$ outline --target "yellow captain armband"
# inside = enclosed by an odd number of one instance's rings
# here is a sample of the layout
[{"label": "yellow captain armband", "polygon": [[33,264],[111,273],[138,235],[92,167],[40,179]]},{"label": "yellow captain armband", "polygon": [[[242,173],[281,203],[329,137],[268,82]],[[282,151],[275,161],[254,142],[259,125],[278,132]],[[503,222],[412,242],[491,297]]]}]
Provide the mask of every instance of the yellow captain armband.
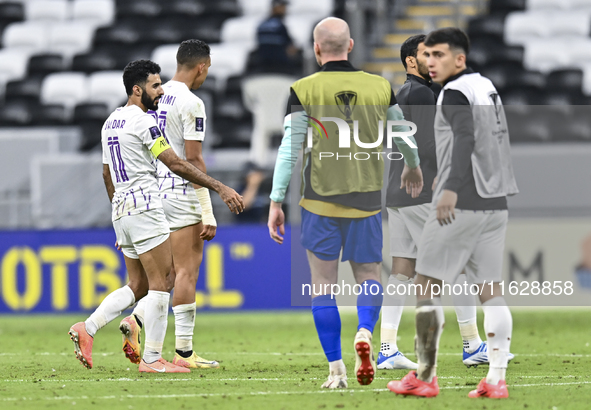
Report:
[{"label": "yellow captain armband", "polygon": [[154,144],[150,150],[154,157],[156,158],[163,152],[171,147],[163,136],[160,136],[160,137],[156,139]]}]

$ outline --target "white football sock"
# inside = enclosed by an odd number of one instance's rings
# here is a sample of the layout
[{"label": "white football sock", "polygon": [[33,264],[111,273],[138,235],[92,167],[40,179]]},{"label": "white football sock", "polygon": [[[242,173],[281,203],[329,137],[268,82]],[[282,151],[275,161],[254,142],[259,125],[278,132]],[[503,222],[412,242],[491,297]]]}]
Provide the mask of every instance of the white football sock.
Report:
[{"label": "white football sock", "polygon": [[415,344],[418,361],[417,378],[428,383],[431,383],[436,374],[437,358],[437,354],[439,342],[445,322],[443,309],[439,298],[421,301],[417,302],[416,317],[416,329]]},{"label": "white football sock", "polygon": [[329,368],[330,374],[345,375],[346,373],[346,368],[344,363],[342,359],[331,362],[329,362]]},{"label": "white football sock", "polygon": [[144,329],[146,339],[143,357],[144,361],[149,364],[154,362],[161,358],[162,349],[167,327],[167,319],[170,294],[166,292],[156,291],[150,290],[145,298],[146,300]]},{"label": "white football sock", "polygon": [[112,292],[103,300],[99,306],[90,316],[85,322],[86,331],[93,337],[99,329],[103,327],[122,313],[122,311],[135,303],[135,297],[133,292],[130,287],[127,285]]},{"label": "white football sock", "polygon": [[503,297],[495,297],[482,304],[484,315],[484,327],[488,342],[488,353],[490,365],[488,373],[486,377],[486,382],[490,384],[497,384],[501,380],[505,380],[506,369],[508,362],[508,354],[510,350],[511,337],[512,333],[512,315]]},{"label": "white football sock", "polygon": [[196,303],[186,304],[174,306],[172,309],[174,313],[175,321],[175,337],[176,335],[175,349],[184,352],[189,352],[193,350],[192,341],[195,323]]},{"label": "white football sock", "polygon": [[[468,293],[453,294],[453,301],[461,335],[463,340],[463,347],[466,352],[471,353],[478,349],[482,342],[478,332],[477,319],[476,296],[471,295],[468,290]],[[460,274],[453,285],[460,284],[464,289],[464,283],[466,283],[466,274]]]},{"label": "white football sock", "polygon": [[[391,290],[384,292],[381,323],[381,353],[388,356],[398,351],[397,342],[397,330],[399,326],[406,298],[406,291],[403,295],[399,295],[397,290],[399,285],[406,286],[412,283],[413,279],[401,274],[394,275],[390,274],[387,289]],[[395,292],[395,294],[388,294]]]},{"label": "white football sock", "polygon": [[142,323],[142,327],[143,326],[145,314],[147,296],[145,296],[138,302],[136,306],[132,312],[133,315],[137,316]]}]

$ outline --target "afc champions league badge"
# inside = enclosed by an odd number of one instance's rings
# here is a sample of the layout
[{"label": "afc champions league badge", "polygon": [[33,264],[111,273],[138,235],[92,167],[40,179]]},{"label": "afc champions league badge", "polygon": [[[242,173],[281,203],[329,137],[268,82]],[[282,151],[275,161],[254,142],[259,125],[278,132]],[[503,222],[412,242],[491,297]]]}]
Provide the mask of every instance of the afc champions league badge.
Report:
[{"label": "afc champions league badge", "polygon": [[352,91],[343,91],[335,94],[335,100],[340,111],[345,117],[345,121],[350,124],[353,124],[353,120],[351,118],[354,109],[357,101],[357,93]]}]

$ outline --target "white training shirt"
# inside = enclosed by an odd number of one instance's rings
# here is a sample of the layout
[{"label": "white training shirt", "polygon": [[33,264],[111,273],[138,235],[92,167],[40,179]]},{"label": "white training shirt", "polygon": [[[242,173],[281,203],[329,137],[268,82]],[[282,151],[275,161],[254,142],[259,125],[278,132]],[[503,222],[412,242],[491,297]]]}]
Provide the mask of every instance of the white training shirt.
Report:
[{"label": "white training shirt", "polygon": [[[155,146],[161,136],[161,132],[152,116],[146,113],[136,105],[132,105],[118,108],[110,115],[104,124],[101,133],[103,156],[103,164],[108,164],[115,191],[112,201],[112,220],[114,221],[126,215],[138,214],[145,211],[162,207],[156,176],[156,160],[151,151]],[[161,138],[160,143],[164,142]]]},{"label": "white training shirt", "polygon": [[[206,122],[205,106],[202,100],[190,91],[186,84],[172,80],[163,85],[164,94],[159,101],[158,112],[149,111],[157,120],[159,126],[164,136],[177,155],[186,161],[185,140],[203,141],[205,136]],[[158,185],[163,198],[172,197],[179,199],[195,200],[194,189],[190,182],[171,172],[161,161],[157,161]]]}]

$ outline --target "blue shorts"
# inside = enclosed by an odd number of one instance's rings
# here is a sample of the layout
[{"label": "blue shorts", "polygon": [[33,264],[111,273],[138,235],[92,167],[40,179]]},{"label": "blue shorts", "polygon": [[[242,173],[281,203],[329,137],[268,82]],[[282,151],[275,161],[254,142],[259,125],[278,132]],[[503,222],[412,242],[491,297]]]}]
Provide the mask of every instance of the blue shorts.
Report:
[{"label": "blue shorts", "polygon": [[357,263],[363,263],[382,262],[382,250],[383,244],[381,212],[373,216],[362,218],[341,218],[321,216],[310,212],[302,207],[301,240],[303,247],[312,252],[321,260],[333,260],[338,259],[342,247],[342,261],[350,260]]}]

